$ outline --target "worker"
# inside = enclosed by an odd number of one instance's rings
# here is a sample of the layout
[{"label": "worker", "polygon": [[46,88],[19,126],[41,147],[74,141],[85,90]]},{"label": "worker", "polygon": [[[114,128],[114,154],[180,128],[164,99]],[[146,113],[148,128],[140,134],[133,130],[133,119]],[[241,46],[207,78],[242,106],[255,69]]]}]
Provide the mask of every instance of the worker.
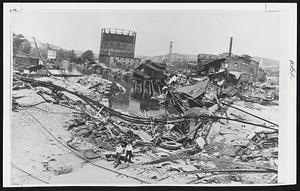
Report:
[{"label": "worker", "polygon": [[133,156],[133,147],[131,142],[130,142],[126,145],[125,152],[126,153],[125,160],[128,161],[130,163],[132,163],[131,159]]},{"label": "worker", "polygon": [[120,163],[121,165],[121,157],[124,152],[124,148],[122,147],[121,143],[118,143],[116,149],[116,158],[114,164],[115,164],[114,168],[116,168]]}]

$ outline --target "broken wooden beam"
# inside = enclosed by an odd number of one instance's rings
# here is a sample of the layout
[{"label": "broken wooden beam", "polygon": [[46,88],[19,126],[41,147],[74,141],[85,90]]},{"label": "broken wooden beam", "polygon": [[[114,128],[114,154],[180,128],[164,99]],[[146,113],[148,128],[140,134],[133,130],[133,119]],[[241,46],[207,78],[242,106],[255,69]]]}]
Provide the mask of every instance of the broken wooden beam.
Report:
[{"label": "broken wooden beam", "polygon": [[277,169],[270,168],[254,165],[243,163],[237,163],[229,161],[224,161],[219,159],[209,158],[205,158],[197,156],[177,155],[171,155],[171,156],[159,158],[149,162],[143,163],[141,164],[145,165],[152,164],[156,164],[168,161],[178,160],[187,159],[198,160],[210,162],[223,163],[228,164],[232,164],[242,166],[254,167],[255,168],[263,169],[275,172],[279,172],[278,171]]},{"label": "broken wooden beam", "polygon": [[219,102],[222,104],[229,107],[233,108],[237,110],[245,113],[252,116],[264,121],[269,123],[275,126],[279,127],[279,125],[274,123],[270,121],[265,119],[258,116],[245,111],[241,109],[225,103],[223,102]]}]

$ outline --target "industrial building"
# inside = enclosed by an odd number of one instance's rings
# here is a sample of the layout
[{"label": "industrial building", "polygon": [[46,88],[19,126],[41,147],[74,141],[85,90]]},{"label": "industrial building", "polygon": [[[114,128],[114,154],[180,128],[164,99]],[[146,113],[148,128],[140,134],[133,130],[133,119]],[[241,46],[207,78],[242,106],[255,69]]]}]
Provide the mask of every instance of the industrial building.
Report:
[{"label": "industrial building", "polygon": [[141,60],[139,58],[135,58],[134,55],[136,39],[136,32],[128,30],[123,29],[103,28],[101,31],[100,54],[99,52],[99,63],[103,63],[107,65],[108,67],[117,68],[128,69],[132,69],[139,65]]},{"label": "industrial building", "polygon": [[231,36],[230,41],[229,53],[224,53],[220,55],[204,54],[198,54],[197,64],[198,72],[199,73],[203,75],[211,75],[214,73],[218,73],[227,71],[228,72],[233,74],[238,78],[242,75],[245,82],[246,80],[249,84],[250,83],[258,81],[259,64],[257,61],[253,60],[251,56],[245,54],[240,56],[232,54],[232,43],[233,39]]},{"label": "industrial building", "polygon": [[248,74],[248,82],[253,82],[257,81],[258,75],[259,63],[256,61],[252,60],[252,57],[248,55],[243,55],[239,56],[227,57],[225,62],[223,63],[222,64],[221,69],[225,69],[226,68],[228,72],[238,72],[241,74]]}]

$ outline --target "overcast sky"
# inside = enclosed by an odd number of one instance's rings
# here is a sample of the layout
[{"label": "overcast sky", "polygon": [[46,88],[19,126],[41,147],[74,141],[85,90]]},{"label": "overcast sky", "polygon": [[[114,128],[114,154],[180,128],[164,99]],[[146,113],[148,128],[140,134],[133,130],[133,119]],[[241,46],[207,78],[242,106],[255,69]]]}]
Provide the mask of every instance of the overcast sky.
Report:
[{"label": "overcast sky", "polygon": [[272,12],[223,12],[185,11],[170,12],[162,11],[116,11],[112,12],[106,11],[81,12],[77,11],[59,12],[48,12],[40,11],[30,12],[26,12],[16,13],[14,17],[13,31],[16,33],[21,33],[27,36],[33,36],[42,41],[57,45],[67,49],[73,49],[83,51],[89,49],[93,50],[95,54],[99,55],[100,37],[100,30],[105,27],[131,29],[137,32],[137,38],[135,54],[149,56],[160,55],[168,53],[169,42],[173,40],[173,52],[188,54],[196,54],[200,53],[217,54],[224,52],[228,52],[230,36],[233,36],[233,54],[247,54],[275,59],[279,59],[279,45],[280,13]]}]

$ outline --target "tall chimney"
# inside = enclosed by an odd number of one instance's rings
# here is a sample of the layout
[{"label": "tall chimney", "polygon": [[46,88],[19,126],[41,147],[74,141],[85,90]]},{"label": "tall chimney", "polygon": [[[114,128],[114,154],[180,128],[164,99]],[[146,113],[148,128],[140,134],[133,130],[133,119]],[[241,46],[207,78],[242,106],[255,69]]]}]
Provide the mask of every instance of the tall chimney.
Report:
[{"label": "tall chimney", "polygon": [[173,45],[173,41],[170,41],[169,50],[169,61],[172,62],[172,51]]},{"label": "tall chimney", "polygon": [[232,45],[233,37],[230,37],[230,42],[229,53],[229,57],[231,57],[232,49]]}]

